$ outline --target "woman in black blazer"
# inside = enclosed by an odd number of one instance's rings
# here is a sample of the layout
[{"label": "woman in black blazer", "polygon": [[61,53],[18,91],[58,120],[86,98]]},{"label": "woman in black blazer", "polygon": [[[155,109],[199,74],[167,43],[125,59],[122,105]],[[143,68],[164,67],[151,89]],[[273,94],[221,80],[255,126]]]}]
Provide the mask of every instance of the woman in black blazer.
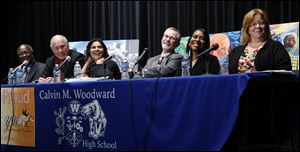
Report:
[{"label": "woman in black blazer", "polygon": [[118,66],[116,62],[112,60],[108,60],[104,62],[105,59],[109,57],[106,46],[102,40],[98,38],[93,38],[88,44],[86,48],[86,61],[83,67],[81,73],[83,74],[80,76],[96,77],[100,77],[109,76],[110,79],[121,79],[121,74]]},{"label": "woman in black blazer", "polygon": [[270,31],[269,22],[267,15],[263,10],[259,9],[253,9],[244,16],[242,28],[241,33],[241,45],[233,49],[229,54],[229,73],[245,73],[258,71],[271,70],[292,70],[291,61],[289,55],[281,43],[273,40],[272,39]]},{"label": "woman in black blazer", "polygon": [[219,74],[220,68],[220,66],[219,61],[217,57],[208,53],[201,55],[203,56],[197,57],[197,56],[204,51],[209,48],[210,44],[210,40],[208,32],[203,28],[197,28],[192,34],[189,39],[187,44],[186,53],[191,55],[190,56],[190,75],[194,75],[211,74]]}]

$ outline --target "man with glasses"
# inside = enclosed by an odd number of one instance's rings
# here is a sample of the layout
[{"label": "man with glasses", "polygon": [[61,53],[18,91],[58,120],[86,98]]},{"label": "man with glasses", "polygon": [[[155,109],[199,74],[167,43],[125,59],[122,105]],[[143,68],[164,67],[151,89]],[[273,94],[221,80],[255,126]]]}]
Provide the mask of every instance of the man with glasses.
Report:
[{"label": "man with glasses", "polygon": [[42,74],[44,67],[45,69],[45,64],[43,63],[41,63],[35,60],[35,58],[33,54],[33,50],[31,46],[27,44],[22,44],[18,47],[17,52],[18,58],[21,63],[23,63],[25,60],[28,61],[28,64],[20,68],[23,68],[25,73],[24,78],[24,83],[29,83],[33,82],[39,78]]},{"label": "man with glasses", "polygon": [[[51,82],[53,79],[53,70],[55,66],[55,64],[57,64],[61,67],[60,70],[61,71],[60,80],[62,81],[66,78],[70,78],[74,77],[74,69],[73,69],[76,62],[76,61],[80,61],[79,62],[82,67],[84,63],[84,55],[78,52],[69,49],[69,46],[68,41],[65,36],[61,35],[56,35],[51,38],[50,45],[52,51],[54,55],[50,57],[46,60],[46,66],[43,73],[42,77],[39,78],[39,82]],[[65,61],[67,56],[71,57],[71,61]]]},{"label": "man with glasses", "polygon": [[175,52],[175,48],[180,44],[181,35],[179,31],[175,28],[174,27],[170,27],[165,30],[163,37],[161,38],[162,52],[161,54],[148,59],[147,63],[143,69],[143,73],[144,77],[164,77],[177,76],[181,75],[181,61],[183,57]]}]

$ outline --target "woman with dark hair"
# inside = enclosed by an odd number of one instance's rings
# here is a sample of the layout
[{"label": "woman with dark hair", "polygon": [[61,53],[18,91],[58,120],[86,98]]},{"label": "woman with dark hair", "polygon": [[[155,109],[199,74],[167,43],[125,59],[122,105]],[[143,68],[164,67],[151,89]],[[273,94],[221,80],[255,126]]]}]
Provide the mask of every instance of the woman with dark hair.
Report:
[{"label": "woman with dark hair", "polygon": [[253,9],[244,16],[241,32],[241,44],[237,47],[232,50],[229,54],[229,73],[246,73],[258,71],[271,70],[292,70],[291,61],[289,55],[282,44],[279,42],[272,40],[270,29],[268,16],[263,10],[259,9]]},{"label": "woman with dark hair", "polygon": [[220,65],[217,57],[208,53],[201,55],[203,56],[198,57],[198,55],[210,47],[210,40],[208,32],[203,28],[197,28],[190,37],[187,44],[186,53],[191,55],[190,56],[190,75],[194,75],[211,74],[219,74],[220,69]]},{"label": "woman with dark hair", "polygon": [[98,38],[94,38],[87,44],[85,55],[86,53],[86,61],[83,67],[81,72],[82,76],[97,77],[104,77],[109,76],[110,79],[121,79],[121,74],[118,66],[116,62],[112,60],[107,60],[105,63],[104,60],[108,57],[109,57],[106,46],[102,40]]}]

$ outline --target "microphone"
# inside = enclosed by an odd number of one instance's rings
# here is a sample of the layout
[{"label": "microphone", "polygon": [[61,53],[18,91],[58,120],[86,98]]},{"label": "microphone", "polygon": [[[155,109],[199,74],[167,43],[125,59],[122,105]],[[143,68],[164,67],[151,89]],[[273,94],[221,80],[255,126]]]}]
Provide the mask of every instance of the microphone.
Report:
[{"label": "microphone", "polygon": [[[142,53],[138,58],[132,68],[133,71],[135,67],[139,62],[140,62],[144,55],[148,52],[148,48],[146,48],[148,47],[144,48]],[[134,76],[134,72],[130,73],[130,78],[133,78]]]},{"label": "microphone", "polygon": [[65,64],[65,63],[70,61],[71,59],[71,57],[70,56],[66,56],[66,57],[63,62],[62,62],[58,68],[59,69],[61,69]]},{"label": "microphone", "polygon": [[134,65],[138,64],[146,52],[148,52],[148,48],[147,47],[145,48],[144,49],[142,53],[138,58]]},{"label": "microphone", "polygon": [[21,64],[16,68],[11,72],[14,73],[20,68],[25,65],[26,66],[29,62],[26,60],[25,60],[21,63],[23,64]]},{"label": "microphone", "polygon": [[198,58],[204,54],[205,54],[213,50],[215,50],[219,48],[219,45],[216,43],[214,43],[211,47],[200,53],[196,58]]},{"label": "microphone", "polygon": [[107,68],[106,67],[106,63],[107,61],[113,59],[111,58],[115,57],[115,54],[112,54],[105,59],[104,60],[103,62],[104,66],[104,71],[105,78],[106,80],[107,71],[106,73]]},{"label": "microphone", "polygon": [[[111,55],[104,59],[103,63],[105,67],[105,63],[109,60],[111,60],[114,56],[115,58],[115,54],[111,54]],[[90,68],[92,69],[86,70],[87,71],[80,73],[83,74],[87,74],[87,73],[92,71],[98,67],[96,66],[94,67]],[[96,63],[95,62],[95,64],[96,64]]]},{"label": "microphone", "polygon": [[115,54],[111,54],[111,55],[104,59],[103,63],[105,63],[109,60],[111,60],[114,56],[115,58]]}]

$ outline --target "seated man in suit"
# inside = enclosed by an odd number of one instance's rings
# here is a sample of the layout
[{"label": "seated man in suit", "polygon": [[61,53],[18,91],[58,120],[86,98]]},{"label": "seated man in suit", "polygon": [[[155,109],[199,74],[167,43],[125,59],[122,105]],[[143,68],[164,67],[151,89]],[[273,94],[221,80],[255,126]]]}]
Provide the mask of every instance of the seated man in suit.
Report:
[{"label": "seated man in suit", "polygon": [[46,66],[43,72],[43,77],[39,77],[39,82],[51,82],[53,79],[53,70],[56,64],[60,65],[59,66],[63,63],[67,56],[71,56],[71,60],[66,62],[62,67],[61,65],[60,74],[60,80],[62,81],[66,78],[73,78],[74,76],[74,66],[77,60],[80,64],[82,68],[83,65],[85,56],[82,54],[78,52],[69,49],[69,45],[68,41],[65,36],[61,35],[56,35],[52,37],[50,42],[50,46],[54,55],[50,57],[46,60]]},{"label": "seated man in suit", "polygon": [[170,27],[165,30],[165,31],[161,41],[162,48],[162,52],[161,54],[148,59],[147,63],[143,69],[143,73],[144,77],[166,77],[177,76],[181,75],[181,61],[183,57],[175,52],[175,48],[180,44],[181,35],[179,31],[175,28],[174,27]]},{"label": "seated man in suit", "polygon": [[44,67],[45,69],[45,64],[43,63],[41,63],[35,60],[35,58],[33,54],[33,50],[31,46],[27,44],[22,44],[18,47],[17,51],[17,55],[20,62],[23,63],[26,59],[28,62],[28,64],[24,66],[25,72],[25,78],[24,82],[26,83],[30,83],[33,82],[39,78],[42,74]]}]

